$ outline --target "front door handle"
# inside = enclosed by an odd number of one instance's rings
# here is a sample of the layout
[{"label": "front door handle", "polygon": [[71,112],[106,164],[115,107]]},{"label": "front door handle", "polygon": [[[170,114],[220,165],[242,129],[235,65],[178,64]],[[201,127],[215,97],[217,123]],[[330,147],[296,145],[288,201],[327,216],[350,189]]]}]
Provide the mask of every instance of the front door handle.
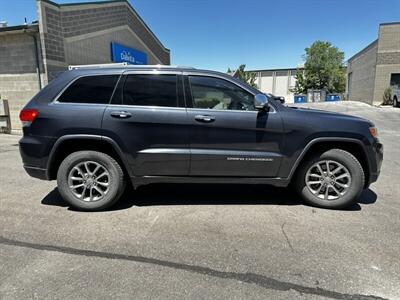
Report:
[{"label": "front door handle", "polygon": [[206,123],[210,123],[215,121],[215,117],[214,116],[206,115],[196,115],[195,118],[196,121]]},{"label": "front door handle", "polygon": [[126,118],[130,118],[132,116],[131,113],[124,111],[114,111],[110,113],[111,116],[115,118],[126,119]]}]

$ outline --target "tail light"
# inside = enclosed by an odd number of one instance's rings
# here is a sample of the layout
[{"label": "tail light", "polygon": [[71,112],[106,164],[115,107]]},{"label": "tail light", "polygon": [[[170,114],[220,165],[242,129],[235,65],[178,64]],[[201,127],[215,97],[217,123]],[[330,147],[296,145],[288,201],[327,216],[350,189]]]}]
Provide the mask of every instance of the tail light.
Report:
[{"label": "tail light", "polygon": [[37,109],[23,109],[20,113],[19,117],[23,127],[30,126],[38,116],[39,112]]}]

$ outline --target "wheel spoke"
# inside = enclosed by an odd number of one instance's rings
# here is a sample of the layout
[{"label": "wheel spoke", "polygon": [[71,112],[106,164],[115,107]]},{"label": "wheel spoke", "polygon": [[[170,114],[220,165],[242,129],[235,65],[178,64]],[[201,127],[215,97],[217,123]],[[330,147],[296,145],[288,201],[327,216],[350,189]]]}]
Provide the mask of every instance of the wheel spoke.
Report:
[{"label": "wheel spoke", "polygon": [[319,171],[321,174],[322,176],[324,173],[320,165],[318,164],[317,163],[317,167]]},{"label": "wheel spoke", "polygon": [[341,194],[337,188],[333,185],[330,185],[330,186],[334,192],[335,192],[337,196],[340,196]]},{"label": "wheel spoke", "polygon": [[349,178],[350,176],[351,175],[347,173],[343,173],[345,174],[342,174],[337,177],[336,176],[336,180],[344,178]]},{"label": "wheel spoke", "polygon": [[87,189],[87,187],[85,186],[80,197],[83,201],[84,200],[86,191]]},{"label": "wheel spoke", "polygon": [[89,191],[89,201],[92,201],[93,199],[93,187],[91,187]]},{"label": "wheel spoke", "polygon": [[329,163],[329,161],[326,161],[326,163],[327,173],[330,174]]},{"label": "wheel spoke", "polygon": [[109,174],[106,172],[104,172],[95,179],[99,180],[98,179],[103,177],[104,176]]},{"label": "wheel spoke", "polygon": [[92,173],[94,176],[98,170],[99,170],[101,166],[99,165],[98,164]]},{"label": "wheel spoke", "polygon": [[321,181],[310,181],[307,183],[312,184],[321,184]]},{"label": "wheel spoke", "polygon": [[90,168],[89,167],[89,163],[88,162],[84,162],[84,166],[87,174],[91,175]]},{"label": "wheel spoke", "polygon": [[109,186],[109,183],[107,182],[99,182],[98,180],[97,184],[102,186],[107,187]]},{"label": "wheel spoke", "polygon": [[85,185],[82,183],[77,185],[71,186],[70,187],[70,188],[75,189],[80,188],[78,187],[82,187]]},{"label": "wheel spoke", "polygon": [[335,174],[342,169],[344,168],[341,166],[339,166],[330,173],[334,175]]},{"label": "wheel spoke", "polygon": [[75,171],[76,169],[78,173],[83,177],[84,177],[85,173],[81,170],[80,166],[78,166],[74,167]]},{"label": "wheel spoke", "polygon": [[323,186],[322,183],[317,190],[316,192],[317,196],[319,195],[321,190]]},{"label": "wheel spoke", "polygon": [[315,174],[311,174],[307,175],[310,177],[319,178],[323,177],[321,175],[317,174],[313,173]]},{"label": "wheel spoke", "polygon": [[336,181],[335,184],[341,187],[346,188],[348,187],[348,184],[344,184]]},{"label": "wheel spoke", "polygon": [[324,197],[325,200],[327,200],[329,196],[329,187],[331,186],[326,186]]},{"label": "wheel spoke", "polygon": [[83,178],[81,177],[75,177],[74,176],[70,177],[71,180],[78,181],[83,181]]},{"label": "wheel spoke", "polygon": [[104,196],[104,192],[99,188],[96,186],[94,186],[94,189],[98,192],[99,192],[101,196]]}]

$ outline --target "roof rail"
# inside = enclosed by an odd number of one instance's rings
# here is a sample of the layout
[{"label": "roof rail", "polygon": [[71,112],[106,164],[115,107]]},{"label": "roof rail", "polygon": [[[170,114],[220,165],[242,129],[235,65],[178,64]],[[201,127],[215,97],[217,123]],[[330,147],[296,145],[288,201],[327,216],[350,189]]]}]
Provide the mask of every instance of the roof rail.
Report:
[{"label": "roof rail", "polygon": [[134,65],[124,62],[120,63],[115,63],[97,64],[77,65],[71,65],[67,68],[70,70],[82,69],[103,68],[113,68],[117,67],[134,68],[177,68],[194,69],[196,68],[191,67],[182,66],[170,65],[159,65],[161,64],[153,65]]}]

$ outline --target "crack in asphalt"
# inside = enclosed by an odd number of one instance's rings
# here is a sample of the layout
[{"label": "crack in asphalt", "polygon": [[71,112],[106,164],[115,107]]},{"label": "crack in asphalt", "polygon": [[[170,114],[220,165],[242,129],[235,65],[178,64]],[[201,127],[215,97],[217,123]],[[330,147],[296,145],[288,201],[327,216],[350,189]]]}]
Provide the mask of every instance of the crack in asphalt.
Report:
[{"label": "crack in asphalt", "polygon": [[372,295],[350,294],[341,293],[318,287],[310,287],[288,282],[278,280],[262,275],[251,273],[240,273],[220,271],[206,267],[173,262],[152,258],[122,254],[81,249],[78,249],[70,247],[41,244],[26,242],[4,238],[0,236],[0,244],[18,247],[27,248],[44,251],[48,251],[80,256],[103,258],[107,259],[124,260],[161,266],[178,270],[181,270],[223,279],[231,279],[251,284],[255,284],[264,288],[279,291],[286,291],[293,290],[303,294],[322,296],[334,299],[386,299],[384,298]]},{"label": "crack in asphalt", "polygon": [[295,252],[293,247],[284,229],[284,227],[286,223],[284,223],[281,225],[281,229],[284,236],[287,242],[287,243],[292,251],[293,252]]}]

